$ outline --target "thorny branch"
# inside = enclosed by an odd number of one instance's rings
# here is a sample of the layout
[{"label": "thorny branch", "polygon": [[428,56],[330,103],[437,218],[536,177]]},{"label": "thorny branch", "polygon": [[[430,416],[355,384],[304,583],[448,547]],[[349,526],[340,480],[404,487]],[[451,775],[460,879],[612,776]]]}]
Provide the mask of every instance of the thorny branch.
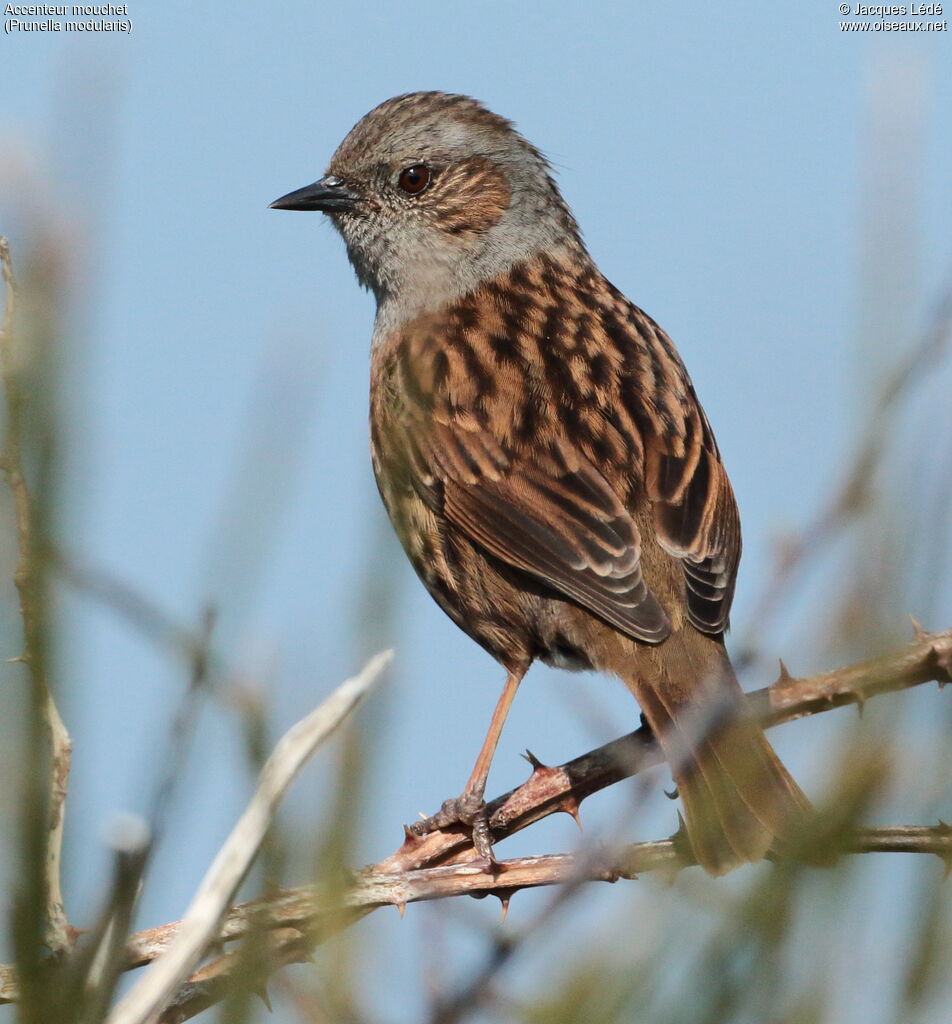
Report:
[{"label": "thorny branch", "polygon": [[278,744],[261,771],[258,787],[251,801],[208,870],[164,956],[119,1003],[107,1018],[107,1024],[152,1024],[205,955],[210,944],[216,940],[222,918],[255,858],[287,789],[316,750],[338,727],[365,696],[392,658],[391,652],[384,652],[371,659],[360,674],[342,684],[312,713],[289,730]]},{"label": "thorny branch", "polygon": [[[747,694],[752,713],[766,728],[851,703],[862,707],[865,700],[883,693],[905,689],[925,682],[938,681],[941,686],[952,680],[952,630],[929,634],[916,624],[916,640],[898,651],[804,679],[792,678],[781,663],[781,675],[773,685]],[[580,802],[590,794],[665,761],[649,730],[642,728],[558,767],[543,766],[529,754],[533,772],[525,784],[491,802],[488,807],[493,841],[498,841],[551,813],[562,811],[576,817]],[[420,839],[408,839],[399,850],[377,866],[383,871],[411,870],[443,861],[465,850],[469,842],[466,834],[434,833]]]},{"label": "thorny branch", "polygon": [[[268,958],[260,982],[280,966],[308,959],[314,946],[380,906],[391,905],[463,895],[495,895],[505,904],[517,889],[582,881],[612,881],[654,870],[676,871],[692,863],[690,851],[678,837],[606,850],[503,861],[496,873],[487,873],[467,861],[473,850],[466,834],[449,832],[409,838],[393,855],[355,875],[345,890],[322,894],[311,888],[285,890],[231,909],[223,920],[213,947],[266,930]],[[860,706],[871,697],[936,680],[941,687],[952,680],[952,630],[929,634],[917,627],[914,642],[890,654],[809,678],[793,679],[784,668],[775,684],[748,695],[753,713],[767,727],[848,704]],[[596,791],[662,762],[662,756],[646,730],[641,729],[560,766],[548,768],[529,756],[534,770],[523,785],[489,803],[493,839],[497,842],[545,816],[559,811],[577,816],[580,802]],[[952,867],[952,829],[942,823],[934,827],[902,827],[854,830],[837,848],[843,853],[890,852],[932,853]],[[163,1024],[185,1021],[222,998],[242,962],[238,952],[221,955],[193,974],[160,1018]],[[129,941],[127,969],[148,964],[165,953],[181,931],[180,921],[138,933]],[[0,999],[15,999],[15,989],[0,976]]]},{"label": "thorny branch", "polygon": [[24,652],[16,659],[25,663],[30,676],[32,694],[44,722],[50,746],[48,790],[46,799],[47,827],[44,872],[46,903],[44,942],[51,951],[58,952],[70,947],[71,937],[61,890],[61,857],[64,815],[72,753],[72,744],[49,687],[44,654],[44,623],[38,575],[39,540],[36,529],[34,504],[23,470],[22,447],[23,400],[18,381],[14,333],[16,290],[8,242],[0,235],[0,261],[6,296],[0,348],[4,394],[6,405],[6,439],[0,462],[14,498],[18,560],[14,576],[24,633]]},{"label": "thorny branch", "polygon": [[[392,874],[373,867],[356,874],[352,887],[342,894],[323,895],[311,888],[292,889],[233,908],[222,926],[221,942],[240,938],[257,929],[269,929],[271,940],[265,972],[310,960],[312,947],[377,908],[395,905],[401,912],[407,903],[463,896],[497,896],[506,911],[512,894],[521,889],[559,885],[630,880],[651,871],[674,873],[695,863],[686,844],[675,838],[586,851],[582,853],[524,857],[500,862],[495,874],[465,862]],[[943,860],[947,873],[952,867],[952,827],[941,824],[933,827],[918,826],[856,829],[842,845],[843,854],[882,852],[930,853]],[[239,962],[238,952],[221,956],[195,973],[160,1019],[163,1024],[179,1024],[224,998]],[[160,955],[170,940],[167,926],[134,936],[129,952],[145,961]],[[267,978],[259,979],[262,993]]]}]

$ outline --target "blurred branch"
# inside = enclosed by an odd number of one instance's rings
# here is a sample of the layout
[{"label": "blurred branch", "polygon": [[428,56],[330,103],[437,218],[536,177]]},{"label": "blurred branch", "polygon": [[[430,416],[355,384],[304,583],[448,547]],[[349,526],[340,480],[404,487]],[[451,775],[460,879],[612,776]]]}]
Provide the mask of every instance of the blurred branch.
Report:
[{"label": "blurred branch", "polygon": [[152,845],[160,838],[164,827],[167,812],[177,785],[183,774],[200,709],[200,700],[209,686],[212,633],[216,617],[214,608],[208,606],[203,613],[200,629],[195,635],[197,641],[188,649],[190,666],[188,687],[180,702],[172,723],[169,740],[169,750],[165,760],[165,768],[154,794],[148,819]]},{"label": "blurred branch", "polygon": [[[465,896],[480,898],[493,894],[507,907],[512,894],[521,889],[599,881],[612,883],[653,871],[676,872],[695,863],[687,844],[675,838],[568,854],[523,857],[499,862],[495,871],[487,871],[473,864],[461,863],[419,869],[395,874],[374,867],[355,874],[353,885],[341,895],[327,899],[309,887],[287,890],[234,908],[223,921],[220,941],[239,939],[262,927],[272,930],[266,970],[310,960],[313,945],[377,908],[395,905],[401,912],[407,903]],[[904,826],[856,829],[837,840],[840,852],[852,854],[880,852],[931,854],[943,860],[947,872],[952,866],[952,828],[942,823],[936,826]],[[163,1024],[179,1024],[221,1000],[239,962],[238,954],[225,954],[190,977],[160,1019]],[[135,935],[130,946],[140,963],[162,955],[177,934],[178,925],[167,925]]]},{"label": "blurred branch", "polygon": [[758,644],[757,635],[763,635],[777,611],[789,600],[791,587],[796,578],[849,523],[869,506],[875,475],[894,431],[895,421],[903,401],[926,374],[946,355],[952,330],[952,280],[942,292],[928,327],[909,353],[885,380],[875,401],[871,403],[865,428],[852,455],[838,478],[842,481],[811,522],[779,545],[774,568],[759,600],[752,610],[748,620],[756,624],[756,633],[745,638],[735,660],[735,667],[739,670],[753,661]]},{"label": "blurred branch", "polygon": [[[111,838],[114,854],[113,881],[106,894],[97,923],[70,959],[61,981],[57,1020],[79,1024],[100,1024],[105,1018],[126,963],[125,947],[151,856],[163,833],[168,808],[184,770],[200,710],[200,700],[208,685],[211,637],[215,619],[214,610],[208,607],[202,617],[201,633],[196,633],[197,641],[188,651],[191,663],[188,687],[180,702],[171,726],[168,751],[146,820],[124,815],[113,825]],[[143,600],[141,608],[151,607]]]},{"label": "blurred branch", "polygon": [[39,801],[46,813],[46,830],[44,865],[45,913],[43,942],[53,952],[65,951],[72,943],[61,889],[61,858],[64,816],[73,745],[51,694],[44,655],[44,624],[37,565],[41,552],[35,522],[33,502],[23,469],[22,447],[23,399],[19,386],[14,334],[16,288],[8,242],[0,235],[0,261],[6,296],[0,347],[0,357],[7,416],[5,445],[0,460],[14,499],[18,560],[14,576],[24,634],[24,652],[18,659],[26,665],[30,678],[33,700],[44,722],[50,745],[50,756],[46,800]]},{"label": "blurred branch", "polygon": [[[323,898],[311,888],[288,890],[224,911],[251,860],[281,792],[268,787],[278,780],[286,785],[314,747],[284,748],[293,733],[306,746],[299,729],[322,711],[326,704],[285,737],[268,763],[273,766],[283,748],[289,757],[270,784],[264,779],[252,805],[269,789],[255,833],[234,844],[242,856],[212,888],[211,877],[226,863],[232,840],[221,851],[184,920],[137,933],[127,944],[127,969],[160,960],[168,973],[148,988],[148,1003],[136,987],[108,1020],[114,1024],[160,1020],[165,1024],[185,1020],[221,999],[240,962],[239,953],[221,956],[186,978],[209,949],[261,929],[268,930],[266,970],[307,959],[313,946],[380,906],[464,895],[497,895],[505,904],[516,889],[574,881],[612,881],[656,869],[677,870],[692,863],[689,849],[678,838],[631,845],[620,850],[525,858],[503,862],[493,874],[465,861],[472,853],[471,840],[462,830],[409,838],[394,854],[353,877],[351,886]],[[952,682],[952,630],[930,634],[916,626],[916,640],[896,652],[805,679],[794,679],[783,669],[777,683],[749,695],[752,713],[767,727],[848,704],[860,706],[871,697],[932,681]],[[493,837],[495,842],[559,810],[577,816],[579,804],[588,795],[664,761],[648,730],[640,729],[561,766],[548,768],[529,755],[533,770],[526,783],[488,804]],[[935,827],[902,827],[853,830],[836,840],[838,853],[896,852],[933,853],[952,865],[952,830],[942,823]],[[0,1002],[17,998],[12,977],[0,972]],[[386,656],[378,656],[355,682],[368,684]]]},{"label": "blurred branch", "polygon": [[214,860],[198,889],[166,952],[117,1005],[107,1019],[107,1024],[153,1024],[217,938],[222,917],[255,858],[283,796],[306,762],[361,701],[393,656],[389,651],[374,657],[357,676],[344,682],[315,711],[292,727],[278,743],[261,772],[258,788],[244,813]]},{"label": "blurred branch", "polygon": [[55,1010],[50,1014],[55,1020],[79,1024],[98,1024],[104,1019],[124,966],[124,948],[137,903],[143,876],[152,846],[150,830],[143,820],[132,816],[124,816],[113,825],[110,845],[113,849],[113,877],[97,921],[91,931],[83,937],[57,984]]},{"label": "blurred branch", "polygon": [[83,562],[74,555],[59,547],[52,547],[50,553],[51,562],[61,579],[81,593],[107,608],[160,648],[169,651],[182,660],[192,672],[198,663],[204,664],[202,674],[207,675],[207,663],[212,656],[206,622],[197,630],[187,628],[168,615],[158,604],[127,582],[92,564]]}]

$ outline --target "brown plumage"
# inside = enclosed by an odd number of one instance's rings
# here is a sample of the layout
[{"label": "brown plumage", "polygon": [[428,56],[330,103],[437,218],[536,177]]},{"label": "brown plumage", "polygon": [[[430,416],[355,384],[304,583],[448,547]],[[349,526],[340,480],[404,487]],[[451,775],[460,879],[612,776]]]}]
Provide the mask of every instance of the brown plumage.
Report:
[{"label": "brown plumage", "polygon": [[741,547],[739,513],[710,427],[671,339],[599,274],[540,154],[505,121],[466,98],[426,92],[386,102],[355,127],[331,162],[329,176],[274,205],[330,211],[361,279],[379,298],[371,377],[371,433],[375,474],[388,512],[417,573],[442,609],[507,669],[510,680],[460,807],[453,802],[431,827],[459,815],[486,830],[479,813],[489,761],[515,688],[532,661],[613,672],[628,685],[665,750],[685,808],[689,837],[698,862],[713,874],[762,857],[777,839],[792,840],[810,806],[755,723],[746,718],[744,699],[723,646]]}]

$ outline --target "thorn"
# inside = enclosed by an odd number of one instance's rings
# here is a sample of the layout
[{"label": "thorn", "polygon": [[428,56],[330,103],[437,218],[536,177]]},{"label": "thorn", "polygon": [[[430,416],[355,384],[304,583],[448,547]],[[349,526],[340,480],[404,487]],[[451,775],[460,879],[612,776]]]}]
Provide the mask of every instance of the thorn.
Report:
[{"label": "thorn", "polygon": [[923,628],[914,616],[910,615],[909,617],[913,626],[915,642],[921,642],[927,639],[929,635]]},{"label": "thorn", "polygon": [[561,810],[572,817],[580,831],[584,831],[580,817],[579,810],[580,805],[578,799],[572,794],[567,794],[562,803]]},{"label": "thorn", "polygon": [[499,898],[501,906],[501,919],[503,923],[506,921],[512,896],[515,892],[515,889],[509,889],[507,890],[499,890],[494,894]]},{"label": "thorn", "polygon": [[404,836],[405,834],[404,846],[411,848],[419,844],[424,839],[412,830],[411,826],[404,824]]},{"label": "thorn", "polygon": [[401,901],[394,904],[398,911],[400,918],[403,919],[405,913],[406,907],[406,901]]},{"label": "thorn", "polygon": [[779,663],[780,673],[778,678],[773,685],[776,686],[783,686],[788,685],[794,681],[794,677],[789,672],[783,660],[779,658]]},{"label": "thorn", "polygon": [[[677,814],[678,828],[669,838],[679,859],[683,860],[687,864],[693,864],[697,863],[684,817],[679,810]],[[674,866],[663,870],[659,876],[666,879],[672,885],[678,873],[678,868]]]},{"label": "thorn", "polygon": [[527,760],[534,770],[546,767],[531,751],[527,749],[522,756]]},{"label": "thorn", "polygon": [[253,988],[253,991],[262,1001],[269,1012],[273,1012],[273,1008],[268,993],[266,983],[262,983],[260,987]]},{"label": "thorn", "polygon": [[27,659],[25,655],[17,655],[6,659],[6,663],[11,664],[15,664],[20,663],[24,664],[27,663]]},{"label": "thorn", "polygon": [[851,694],[856,705],[859,718],[863,719],[863,715],[865,706],[865,698],[859,691],[855,691]]},{"label": "thorn", "polygon": [[678,828],[670,838],[676,845],[681,844],[685,844],[690,850],[690,843],[688,831],[685,820],[680,810],[677,812]]}]

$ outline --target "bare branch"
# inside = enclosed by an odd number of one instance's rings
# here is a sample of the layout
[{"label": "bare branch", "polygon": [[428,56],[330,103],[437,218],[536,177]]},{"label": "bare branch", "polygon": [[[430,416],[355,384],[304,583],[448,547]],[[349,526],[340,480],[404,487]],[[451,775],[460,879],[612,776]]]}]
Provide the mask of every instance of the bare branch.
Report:
[{"label": "bare branch", "polygon": [[[312,946],[380,906],[462,895],[494,894],[505,901],[515,889],[567,881],[614,880],[657,869],[677,870],[691,863],[690,852],[677,838],[627,846],[622,851],[526,858],[505,862],[499,874],[488,875],[464,859],[473,854],[470,839],[462,830],[409,838],[394,854],[356,876],[351,888],[321,897],[311,888],[287,890],[233,908],[205,938],[204,947],[243,938],[254,930],[269,929],[267,970],[307,959]],[[777,683],[748,695],[753,714],[767,727],[848,704],[860,705],[871,697],[932,681],[943,685],[952,679],[952,630],[929,634],[916,625],[916,640],[896,652],[812,677],[794,680],[784,669]],[[493,839],[497,841],[558,810],[576,815],[580,803],[588,795],[664,761],[648,730],[641,729],[560,766],[548,767],[532,758],[533,770],[525,784],[489,803]],[[838,847],[844,853],[889,852],[932,853],[952,864],[952,831],[942,823],[936,827],[903,827],[854,830]],[[239,964],[239,954],[227,954],[202,967],[175,991],[167,991],[168,1003],[158,1019],[167,1024],[186,1020],[221,999]],[[139,932],[129,941],[127,968],[147,965],[173,948],[183,929],[182,921]],[[0,966],[0,1002],[17,999],[13,976]],[[145,1020],[149,1017],[112,1017],[110,1023]]]},{"label": "bare branch", "polygon": [[19,388],[14,333],[16,287],[8,242],[0,235],[0,261],[6,296],[0,346],[0,361],[6,405],[6,439],[0,462],[14,498],[18,560],[14,576],[24,633],[24,651],[21,657],[29,672],[34,705],[43,721],[50,745],[50,758],[46,799],[36,801],[47,813],[44,865],[45,910],[44,943],[55,953],[71,946],[71,937],[61,889],[61,858],[64,816],[73,745],[51,694],[44,655],[44,619],[38,569],[40,542],[36,528],[33,502],[23,469],[22,450],[22,396]]},{"label": "bare branch", "polygon": [[[271,929],[266,968],[269,972],[291,963],[308,961],[313,944],[377,908],[394,905],[401,910],[407,903],[463,896],[496,896],[507,906],[512,894],[520,889],[633,879],[651,871],[676,872],[695,863],[687,845],[675,838],[570,854],[525,857],[499,862],[497,870],[488,872],[473,864],[462,863],[415,870],[396,875],[371,868],[355,876],[354,885],[340,896],[327,898],[309,888],[287,890],[235,908],[225,920],[221,935],[228,940],[245,936],[253,929]],[[880,852],[932,854],[943,860],[947,871],[952,864],[952,828],[943,824],[934,827],[903,826],[852,830],[840,843],[843,854]],[[161,1018],[162,1024],[179,1024],[224,998],[239,961],[237,953],[223,955],[201,969],[180,990]],[[164,928],[139,934],[134,941],[140,956],[158,956],[166,948],[168,936]]]},{"label": "bare branch", "polygon": [[[460,895],[495,895],[505,901],[516,889],[574,881],[615,880],[658,869],[676,870],[693,863],[689,849],[676,838],[628,846],[619,851],[533,857],[504,862],[499,872],[488,874],[462,859],[472,854],[471,840],[463,831],[410,838],[391,856],[356,876],[352,888],[323,898],[310,888],[288,890],[234,908],[224,919],[218,936],[221,943],[243,937],[255,929],[273,929],[268,949],[268,969],[308,959],[311,947],[379,907]],[[798,681],[783,672],[775,684],[750,695],[753,713],[767,726],[817,713],[936,679],[943,684],[952,678],[952,630],[931,635],[919,630],[915,641],[898,652]],[[584,797],[664,760],[647,730],[639,730],[561,766],[547,767],[534,760],[532,774],[526,783],[488,805],[495,842],[558,810],[574,814]],[[855,830],[841,846],[843,852],[911,852],[936,854],[952,864],[952,830],[941,824],[936,827],[905,827]],[[201,969],[181,988],[160,1019],[165,1024],[182,1022],[221,999],[239,963],[238,954],[226,954]],[[176,939],[180,925],[169,924],[134,935],[129,946],[129,967],[145,964],[162,955]]]},{"label": "bare branch", "polygon": [[194,970],[217,935],[220,923],[234,894],[253,862],[279,804],[291,783],[315,751],[336,729],[364,697],[393,656],[390,651],[373,657],[360,674],[344,683],[311,714],[291,728],[279,742],[262,770],[256,792],[203,879],[166,953],[120,1002],[107,1019],[107,1024],[151,1024],[157,1020],[179,987]]},{"label": "bare branch", "polygon": [[162,650],[173,654],[193,671],[196,663],[212,658],[207,628],[197,630],[186,628],[165,612],[157,603],[129,584],[100,567],[83,561],[61,547],[53,547],[50,552],[52,563],[60,579],[84,595],[101,604]]},{"label": "bare branch", "polygon": [[[747,695],[752,713],[766,728],[852,703],[861,707],[866,700],[882,693],[901,690],[930,681],[938,681],[940,686],[952,680],[952,630],[930,634],[917,627],[917,638],[901,650],[809,678],[795,679],[783,670],[777,683]],[[576,816],[582,800],[593,793],[664,761],[663,755],[647,729],[643,728],[581,756],[561,766],[548,767],[532,759],[533,771],[526,783],[489,803],[488,809],[494,843],[552,813],[561,811]],[[463,832],[437,832],[421,838],[411,837],[395,853],[378,865],[380,870],[404,871],[442,862],[467,850],[468,836]]]}]

